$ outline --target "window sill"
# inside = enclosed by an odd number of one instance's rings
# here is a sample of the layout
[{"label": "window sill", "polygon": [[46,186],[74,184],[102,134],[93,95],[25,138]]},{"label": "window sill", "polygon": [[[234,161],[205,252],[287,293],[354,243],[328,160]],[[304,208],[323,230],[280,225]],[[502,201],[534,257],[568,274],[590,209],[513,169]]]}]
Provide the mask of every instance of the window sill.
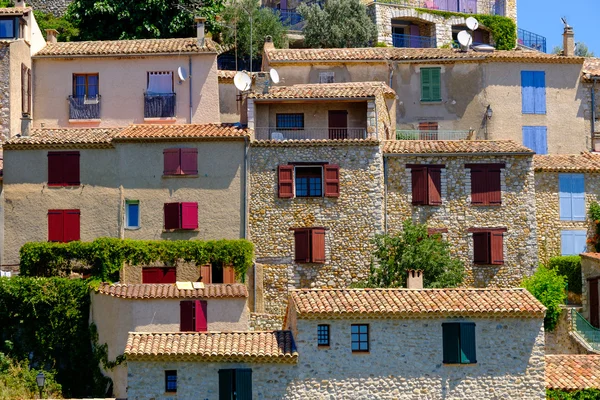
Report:
[{"label": "window sill", "polygon": [[177,121],[177,118],[175,117],[163,117],[165,118],[158,117],[154,117],[146,118],[145,116],[144,121],[144,122],[153,123],[173,123]]},{"label": "window sill", "polygon": [[195,229],[163,229],[162,232],[165,233],[184,232],[199,232],[201,231],[197,228]]},{"label": "window sill", "polygon": [[81,186],[81,184],[74,185],[60,184],[47,184],[47,187],[50,188],[77,188]]},{"label": "window sill", "polygon": [[472,204],[471,202],[471,206],[476,207],[500,207],[503,205],[501,204]]},{"label": "window sill", "polygon": [[139,227],[126,227],[123,229],[130,231],[140,230],[141,228],[141,226],[137,226]]},{"label": "window sill", "polygon": [[352,354],[361,355],[368,355],[370,354],[370,350],[352,350]]},{"label": "window sill", "polygon": [[100,123],[101,121],[101,119],[69,119],[68,122],[73,124],[82,123]]},{"label": "window sill", "polygon": [[323,349],[323,350],[331,348],[330,347],[330,345],[318,345],[318,349]]},{"label": "window sill", "polygon": [[175,175],[162,175],[162,178],[195,178],[199,177],[199,174],[179,174]]},{"label": "window sill", "polygon": [[472,366],[477,365],[477,362],[472,362],[474,363],[443,363],[444,366],[453,366],[457,367],[464,366]]},{"label": "window sill", "polygon": [[428,101],[424,100],[420,100],[421,105],[439,105],[443,103],[443,101],[441,100]]},{"label": "window sill", "polygon": [[492,267],[497,267],[505,265],[505,263],[498,264],[484,263],[477,263],[473,262],[473,265],[479,266]]}]

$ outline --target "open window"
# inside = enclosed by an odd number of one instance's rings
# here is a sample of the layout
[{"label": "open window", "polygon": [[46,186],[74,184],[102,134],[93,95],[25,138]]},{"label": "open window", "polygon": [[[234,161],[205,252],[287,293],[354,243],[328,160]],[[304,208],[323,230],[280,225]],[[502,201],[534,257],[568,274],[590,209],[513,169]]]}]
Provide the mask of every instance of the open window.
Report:
[{"label": "open window", "polygon": [[325,263],[326,259],[325,254],[325,228],[319,227],[313,227],[309,228],[291,228],[294,232],[295,248],[295,254],[294,261],[297,263]]},{"label": "open window", "polygon": [[291,164],[278,166],[278,197],[283,198],[304,197],[339,197],[340,193],[340,179],[339,166],[332,164],[309,165]]},{"label": "open window", "polygon": [[232,265],[223,265],[219,263],[212,263],[200,266],[200,274],[202,283],[209,284],[230,284],[235,283],[235,271]]}]

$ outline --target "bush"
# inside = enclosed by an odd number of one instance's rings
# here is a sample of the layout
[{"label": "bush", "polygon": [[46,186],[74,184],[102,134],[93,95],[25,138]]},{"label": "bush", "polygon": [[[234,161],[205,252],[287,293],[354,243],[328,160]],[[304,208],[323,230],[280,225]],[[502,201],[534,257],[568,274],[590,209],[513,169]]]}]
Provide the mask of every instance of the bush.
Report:
[{"label": "bush", "polygon": [[589,210],[589,214],[595,229],[595,233],[594,237],[590,238],[587,242],[593,246],[596,252],[600,252],[600,205],[596,202],[591,202]]},{"label": "bush", "polygon": [[540,266],[532,277],[524,279],[522,285],[547,308],[546,315],[544,321],[544,326],[547,331],[552,331],[556,326],[561,313],[560,305],[564,304],[566,298],[565,287],[565,278],[559,275],[556,270]]},{"label": "bush", "polygon": [[30,399],[38,397],[39,390],[36,381],[36,377],[39,372],[43,372],[45,377],[45,383],[43,393],[46,398],[57,398],[61,397],[61,385],[55,382],[55,372],[38,370],[29,368],[26,361],[17,361],[0,352],[0,399]]},{"label": "bush", "polygon": [[549,260],[549,268],[557,270],[558,274],[565,277],[568,284],[568,291],[581,295],[582,291],[581,257],[577,256],[560,256],[558,257],[554,257]]},{"label": "bush", "polygon": [[600,390],[596,389],[588,389],[572,391],[570,392],[558,390],[552,390],[548,389],[546,392],[546,398],[549,400],[595,400],[600,399]]}]

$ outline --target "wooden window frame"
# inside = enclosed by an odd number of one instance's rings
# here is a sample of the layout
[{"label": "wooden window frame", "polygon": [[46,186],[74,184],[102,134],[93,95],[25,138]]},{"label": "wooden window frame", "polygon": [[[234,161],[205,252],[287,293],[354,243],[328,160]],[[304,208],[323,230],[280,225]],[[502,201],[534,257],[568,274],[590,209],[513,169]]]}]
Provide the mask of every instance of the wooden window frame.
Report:
[{"label": "wooden window frame", "polygon": [[[507,231],[507,228],[501,227],[497,228],[470,228],[466,231],[473,234],[473,263],[477,265],[504,265],[504,235]],[[486,248],[486,259],[482,261],[476,261],[476,251],[477,251],[475,243],[478,240],[484,240]],[[493,243],[494,239],[494,235],[497,235],[502,234],[501,252],[495,251]]]},{"label": "wooden window frame", "polygon": [[97,77],[97,87],[98,97],[99,95],[99,73],[73,73],[73,88],[72,95],[75,99],[76,95],[76,86],[77,88],[76,79],[77,77],[84,76],[85,78],[85,91],[84,96],[88,96],[89,92],[89,78],[93,76]]},{"label": "wooden window frame", "polygon": [[[445,164],[407,164],[406,167],[411,169],[411,179],[413,183],[416,178],[412,175],[419,169],[424,169],[424,177],[426,180],[424,190],[424,199],[422,202],[415,198],[415,188],[412,187],[412,205],[429,206],[442,206],[443,202],[441,188],[441,170],[446,168]],[[433,172],[439,170],[439,176],[435,175]],[[440,188],[437,191],[437,196],[435,190],[436,188]]]},{"label": "wooden window frame", "polygon": [[[177,370],[166,370],[164,371],[165,375],[165,392],[168,393],[176,393],[177,391]],[[170,384],[174,384],[174,388],[170,386]]]},{"label": "wooden window frame", "polygon": [[317,341],[318,347],[329,347],[330,345],[330,325],[328,324],[319,324],[317,327]]},{"label": "wooden window frame", "polygon": [[[282,164],[278,166],[277,173],[278,182],[277,189],[277,196],[280,198],[291,199],[295,197],[302,198],[321,198],[323,197],[336,198],[340,197],[340,166],[336,164],[330,164],[326,162],[293,162],[286,164]],[[313,195],[301,196],[297,196],[297,168],[321,168],[321,195]]]},{"label": "wooden window frame", "polygon": [[[370,352],[370,329],[369,324],[351,324],[351,351],[354,353],[366,353]],[[366,341],[361,340],[360,335],[362,335],[360,328],[362,327],[366,327]],[[354,327],[358,327],[358,336],[359,334],[358,341],[354,341],[353,335],[356,335],[352,331]],[[362,343],[366,343],[366,349],[360,349]],[[353,349],[355,343],[357,343],[359,348],[357,349]]]},{"label": "wooden window frame", "polygon": [[[302,198],[315,198],[324,197],[324,170],[322,165],[295,165],[294,168],[294,191],[295,197]],[[320,194],[315,194],[311,193],[310,186],[310,181],[307,182],[307,195],[298,195],[298,179],[306,178],[306,179],[318,177],[320,178]],[[319,169],[319,174],[315,173],[317,168]],[[313,169],[312,173],[306,171],[311,169]]]},{"label": "wooden window frame", "polygon": [[[295,249],[294,254],[294,262],[302,264],[326,264],[326,241],[325,232],[329,228],[319,227],[307,227],[305,228],[290,228],[290,230],[294,232],[294,245]],[[307,256],[304,260],[298,256],[298,247],[299,233],[307,233],[306,244],[305,243]],[[316,252],[316,247],[314,243],[316,235],[322,235],[323,239],[323,253],[321,259]]]}]

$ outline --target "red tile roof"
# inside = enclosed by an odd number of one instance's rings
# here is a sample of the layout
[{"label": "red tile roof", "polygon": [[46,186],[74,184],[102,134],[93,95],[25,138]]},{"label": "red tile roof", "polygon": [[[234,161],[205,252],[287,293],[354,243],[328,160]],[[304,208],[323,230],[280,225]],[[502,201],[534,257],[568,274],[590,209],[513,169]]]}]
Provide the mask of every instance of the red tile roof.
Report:
[{"label": "red tile roof", "polygon": [[205,332],[183,333],[148,333],[130,332],[125,350],[126,358],[131,361],[154,360],[176,360],[200,362],[238,362],[297,363],[298,354],[291,331],[249,331],[247,332]]},{"label": "red tile roof", "polygon": [[533,156],[534,152],[522,145],[509,140],[495,141],[485,140],[394,140],[392,141],[387,141],[384,146],[384,153],[413,155],[416,154],[435,154],[439,153],[454,154],[528,154]]},{"label": "red tile roof", "polygon": [[600,253],[594,253],[588,252],[590,253],[581,253],[580,256],[593,259],[600,260]]},{"label": "red tile roof", "polygon": [[257,92],[249,94],[249,98],[261,100],[276,99],[326,99],[349,98],[372,98],[378,95],[389,97],[395,96],[395,91],[383,82],[350,82],[348,83],[310,84],[302,84],[287,86],[275,86],[270,88],[268,93],[259,93]]},{"label": "red tile roof", "polygon": [[588,57],[589,58],[585,58],[585,59],[583,67],[583,74],[589,74],[592,76],[600,77],[600,58],[596,58]]},{"label": "red tile roof", "polygon": [[534,167],[535,171],[560,172],[595,172],[600,171],[600,153],[595,153],[586,152],[579,154],[574,154],[566,155],[562,154],[542,155],[534,155]]},{"label": "red tile roof", "polygon": [[547,389],[556,389],[570,391],[592,388],[600,389],[600,355],[545,355],[546,365],[545,376]]},{"label": "red tile roof", "polygon": [[57,128],[55,129],[32,129],[29,136],[17,137],[13,137],[4,144],[4,149],[54,148],[85,147],[111,147],[111,140],[120,132],[122,128]]},{"label": "red tile roof", "polygon": [[340,139],[342,140],[334,139],[311,139],[303,140],[297,139],[299,140],[257,140],[250,143],[251,147],[299,147],[340,146],[379,146],[380,141],[375,139]]},{"label": "red tile roof", "polygon": [[97,293],[127,299],[168,299],[191,298],[247,298],[249,295],[245,284],[205,284],[203,289],[186,290],[178,289],[175,284],[114,284],[104,283],[97,289]]},{"label": "red tile roof", "polygon": [[119,141],[130,140],[169,140],[192,139],[242,139],[250,135],[246,129],[242,129],[230,124],[177,124],[167,125],[141,124],[139,125],[132,125],[122,130],[114,139]]},{"label": "red tile roof", "polygon": [[0,15],[7,16],[17,16],[25,14],[33,10],[29,7],[9,7],[7,8],[0,8]]}]

